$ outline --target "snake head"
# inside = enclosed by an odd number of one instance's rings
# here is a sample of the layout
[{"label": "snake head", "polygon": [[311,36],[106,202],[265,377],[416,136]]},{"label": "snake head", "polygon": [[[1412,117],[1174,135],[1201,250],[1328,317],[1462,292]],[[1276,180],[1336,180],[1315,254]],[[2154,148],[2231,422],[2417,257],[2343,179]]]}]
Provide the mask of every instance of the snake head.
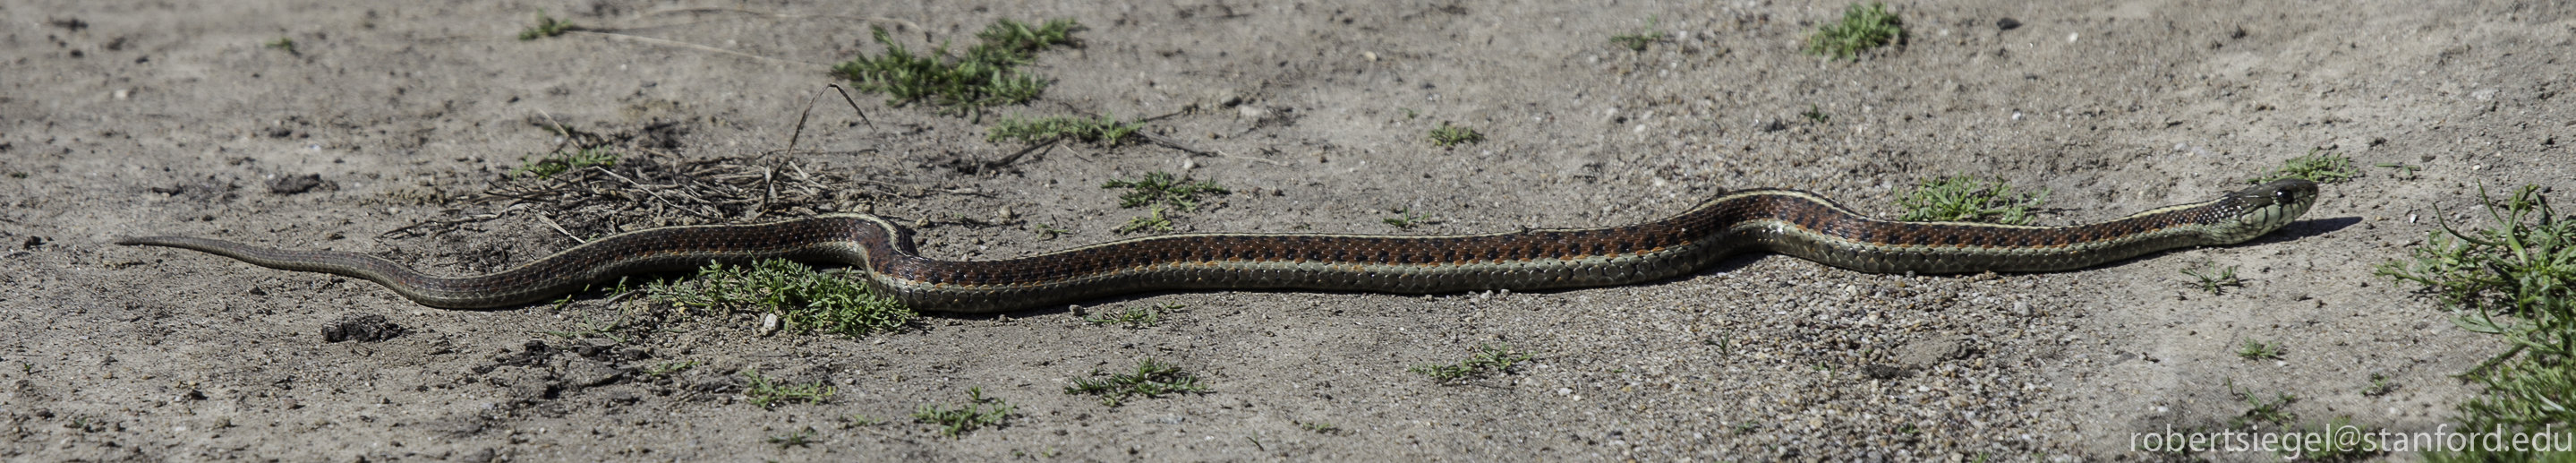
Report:
[{"label": "snake head", "polygon": [[2315,182],[2303,179],[2291,178],[2277,180],[2237,192],[2239,196],[2246,197],[2249,207],[2283,207],[2293,211],[2289,215],[2293,218],[2308,209],[2318,197],[2319,187]]},{"label": "snake head", "polygon": [[2311,207],[2318,197],[2320,187],[2312,181],[2292,178],[2278,180],[2234,192],[2221,200],[2223,207],[2216,209],[2229,214],[2228,220],[2222,222],[2212,230],[2213,239],[2223,244],[2239,243],[2278,229],[2294,221]]}]

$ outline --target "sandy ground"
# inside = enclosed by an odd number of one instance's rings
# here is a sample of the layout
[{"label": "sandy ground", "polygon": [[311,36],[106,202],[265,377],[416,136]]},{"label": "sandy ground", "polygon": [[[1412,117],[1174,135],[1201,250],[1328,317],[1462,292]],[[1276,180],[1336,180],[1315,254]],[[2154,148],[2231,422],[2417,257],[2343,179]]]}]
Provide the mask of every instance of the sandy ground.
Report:
[{"label": "sandy ground", "polygon": [[[2456,328],[2428,301],[2371,273],[2431,230],[2435,208],[2468,219],[2478,187],[2570,186],[2569,49],[2576,8],[2565,2],[1895,2],[1913,38],[1853,63],[1798,54],[1801,36],[1842,2],[1143,2],[446,2],[403,6],[247,0],[226,2],[0,2],[0,244],[0,459],[42,461],[273,459],[293,461],[814,460],[2092,460],[2160,457],[2131,450],[2133,432],[2220,427],[2261,398],[2293,393],[2296,421],[2412,431],[2436,428],[2473,389],[2451,378],[2502,344]],[[924,251],[948,259],[1002,258],[1104,241],[1132,216],[1100,182],[1163,169],[1235,189],[1177,222],[1184,231],[1453,234],[1626,223],[1661,217],[1725,189],[1794,186],[1882,215],[1906,186],[1928,176],[1967,172],[2055,190],[2044,223],[2088,222],[2215,196],[2312,147],[2423,169],[2410,177],[2382,168],[2333,186],[2301,223],[2241,246],[2175,251],[2073,273],[1942,277],[1858,274],[1782,256],[1746,256],[1671,282],[1559,292],[1420,296],[1291,292],[1171,292],[1084,303],[1091,308],[1185,305],[1150,329],[1093,326],[1068,309],[925,319],[912,331],[861,339],[759,334],[754,320],[696,320],[620,342],[552,336],[638,303],[591,295],[567,306],[455,312],[418,306],[366,281],[264,269],[194,252],[110,245],[120,235],[175,234],[382,254],[446,275],[489,271],[575,244],[547,222],[592,235],[652,224],[605,208],[551,216],[463,200],[557,141],[537,120],[598,132],[672,134],[668,160],[751,157],[783,147],[804,99],[831,81],[823,65],[878,51],[866,26],[887,26],[912,46],[971,37],[993,19],[1079,19],[1083,48],[1044,53],[1032,69],[1057,81],[1039,101],[1003,113],[1161,116],[1155,130],[1223,155],[1197,156],[1156,145],[1056,147],[980,173],[953,166],[1004,157],[1020,146],[983,141],[981,124],[862,96],[870,125],[827,104],[799,145],[828,152],[776,160],[847,178],[858,206],[923,227]],[[1200,374],[1212,391],[1109,405],[1061,392],[1071,379],[1147,357]],[[906,417],[920,404],[963,402],[971,387],[1018,407],[1006,425],[949,438]],[[1462,359],[1483,343],[1507,343],[1536,357],[1513,373],[1444,387],[1405,368]],[[742,371],[839,388],[829,402],[762,409],[744,400]],[[322,332],[342,317],[373,314],[405,329],[391,340],[328,342]],[[607,33],[515,41],[538,8]],[[2179,271],[2206,265],[2239,267],[2246,286],[2209,296]],[[1480,128],[1487,142],[1435,149],[1423,134],[1443,121]],[[1652,19],[1674,39],[1634,53],[1606,41]],[[428,237],[383,233],[421,222],[492,213],[502,216]],[[275,179],[310,173],[338,188],[274,194]],[[2286,346],[2279,360],[2240,360],[2234,347],[2249,339]],[[1400,209],[1429,215],[1429,225],[1404,231],[1381,223]],[[2249,462],[2277,455],[2217,452],[2188,456]],[[810,426],[810,446],[768,442]],[[658,377],[651,368],[692,360],[702,365]],[[291,37],[295,54],[261,45]],[[1040,224],[1073,232],[1042,240]]]}]

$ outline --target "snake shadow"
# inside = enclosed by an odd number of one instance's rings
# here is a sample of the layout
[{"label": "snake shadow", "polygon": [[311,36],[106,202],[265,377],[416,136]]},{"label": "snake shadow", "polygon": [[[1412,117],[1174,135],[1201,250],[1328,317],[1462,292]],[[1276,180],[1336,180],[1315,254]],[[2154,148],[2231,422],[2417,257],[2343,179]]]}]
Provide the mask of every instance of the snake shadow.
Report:
[{"label": "snake shadow", "polygon": [[2343,230],[2364,220],[2358,216],[2326,218],[2296,221],[2275,232],[2257,238],[2237,246],[2258,243],[2289,242]]},{"label": "snake shadow", "polygon": [[[1220,291],[1286,294],[1316,293],[1355,294],[1411,294],[1347,291],[1283,290],[1161,290],[1126,294],[1083,301],[1078,303],[999,313],[930,312],[944,318],[967,320],[988,320],[1006,316],[1017,318],[1065,314],[1079,315],[1074,307],[1097,308],[1116,307],[1167,295]],[[2302,220],[2293,222],[2274,232],[2238,244],[2218,247],[2249,247],[2311,239],[2340,231],[2362,222],[2362,218],[2356,216]],[[1760,260],[1780,255],[1769,252],[1747,252],[1724,258],[1700,269],[1665,279],[1641,283],[1636,285],[1659,285],[1702,277],[1736,272]],[[2084,270],[2116,268],[2174,253],[2192,251],[2201,247],[2163,250],[2088,268]],[[1532,294],[1552,294],[1596,288],[1558,288],[1512,292]],[[1466,293],[1441,293],[1433,295],[1446,296]],[[1972,274],[1939,275],[1940,276],[1968,276]]]}]

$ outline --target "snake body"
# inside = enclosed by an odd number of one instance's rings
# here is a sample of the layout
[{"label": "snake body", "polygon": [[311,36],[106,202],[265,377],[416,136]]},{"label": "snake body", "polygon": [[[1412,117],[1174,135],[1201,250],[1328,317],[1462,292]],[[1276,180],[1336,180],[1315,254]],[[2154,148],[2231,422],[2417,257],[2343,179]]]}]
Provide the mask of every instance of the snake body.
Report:
[{"label": "snake body", "polygon": [[1650,222],[1604,228],[1550,229],[1463,236],[1386,236],[1307,234],[1181,234],[1131,239],[1005,260],[955,261],[924,258],[915,251],[911,230],[875,216],[837,213],[769,224],[665,227],[608,236],[496,274],[453,278],[431,276],[385,259],[347,252],[273,249],[193,237],[147,237],[122,239],[117,244],[175,247],[221,255],[268,268],[335,274],[371,280],[423,305],[464,309],[505,307],[546,300],[627,274],[693,269],[714,262],[738,265],[774,258],[844,263],[867,270],[869,285],[917,309],[973,313],[1012,311],[1144,291],[1215,289],[1294,289],[1422,294],[1504,289],[1527,290],[1621,285],[1677,277],[1741,252],[1764,250],[1869,273],[2051,272],[2094,266],[2171,248],[2239,243],[2280,228],[2304,213],[2318,196],[2314,182],[2292,179],[2255,186],[2208,201],[2159,208],[2100,223],[2053,227],[1885,221],[1856,214],[1832,201],[1800,190],[1760,189],[1726,193],[1677,215]]}]

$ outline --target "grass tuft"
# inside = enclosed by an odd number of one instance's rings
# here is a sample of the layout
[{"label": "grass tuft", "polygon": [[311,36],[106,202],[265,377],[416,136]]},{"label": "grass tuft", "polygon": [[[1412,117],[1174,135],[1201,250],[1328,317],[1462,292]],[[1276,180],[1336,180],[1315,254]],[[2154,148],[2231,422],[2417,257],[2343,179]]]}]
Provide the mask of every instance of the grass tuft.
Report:
[{"label": "grass tuft", "polygon": [[2197,278],[2201,289],[2213,295],[2219,295],[2224,287],[2244,287],[2243,281],[2236,276],[2237,266],[2229,266],[2222,269],[2217,267],[2212,263],[2205,263],[2199,267],[2183,269],[2181,273]]},{"label": "grass tuft", "polygon": [[1025,64],[1032,60],[1037,52],[1059,45],[1069,46],[1075,43],[1071,33],[1086,29],[1070,18],[1058,18],[1032,28],[1029,24],[1007,19],[998,20],[976,35],[983,43],[977,47],[969,50],[970,55],[982,55],[986,61]]},{"label": "grass tuft", "polygon": [[2378,373],[2372,373],[2369,378],[2371,385],[2361,391],[2362,395],[2370,397],[2379,397],[2394,391],[2401,386],[2394,382],[2384,374]]},{"label": "grass tuft", "polygon": [[1485,139],[1479,132],[1472,128],[1464,126],[1454,126],[1443,120],[1440,126],[1429,131],[1429,139],[1437,146],[1444,147],[1481,142]]},{"label": "grass tuft", "polygon": [[269,48],[278,49],[293,55],[300,55],[295,46],[295,42],[289,37],[281,37],[275,40],[261,44],[264,47]]},{"label": "grass tuft", "polygon": [[[590,338],[604,339],[616,344],[624,344],[632,340],[626,335],[620,332],[639,327],[627,325],[628,311],[620,310],[617,318],[603,323],[594,321],[592,317],[584,316],[576,324],[576,330],[566,331],[544,331],[544,333],[570,340]],[[565,302],[569,303],[570,297],[566,296]]]},{"label": "grass tuft", "polygon": [[816,430],[810,426],[804,428],[800,431],[778,436],[771,436],[767,438],[767,442],[777,446],[781,449],[792,447],[805,447],[817,441],[812,438],[816,435]]},{"label": "grass tuft", "polygon": [[1899,220],[1912,221],[1954,221],[1969,222],[1980,221],[2016,225],[2029,225],[2034,218],[2029,210],[2036,208],[2046,200],[2049,191],[2043,188],[2035,192],[2016,193],[2012,187],[1999,180],[1990,182],[1963,175],[1943,177],[1923,182],[1897,202],[1908,211]]},{"label": "grass tuft", "polygon": [[1015,413],[1015,407],[997,398],[983,397],[980,387],[970,388],[969,402],[952,407],[938,404],[922,404],[912,416],[916,422],[940,426],[942,435],[953,438],[980,428],[1001,426],[1010,414]]},{"label": "grass tuft", "polygon": [[1425,223],[1426,217],[1419,213],[1405,208],[1399,208],[1395,210],[1397,217],[1386,218],[1382,220],[1387,225],[1402,229],[1410,229]]},{"label": "grass tuft", "polygon": [[1822,112],[1819,106],[1811,104],[1810,109],[1798,114],[1812,123],[1821,124],[1828,122],[1831,117],[1829,114]]},{"label": "grass tuft", "polygon": [[1037,224],[1031,231],[1041,236],[1041,240],[1052,240],[1066,234],[1072,233],[1071,231],[1060,228],[1050,224]]},{"label": "grass tuft", "polygon": [[2283,352],[2279,343],[2268,343],[2252,340],[2247,340],[2234,352],[2238,357],[2248,360],[2255,360],[2278,359]]},{"label": "grass tuft", "polygon": [[1097,379],[1091,377],[1074,379],[1074,385],[1063,389],[1067,395],[1097,395],[1105,405],[1116,407],[1136,396],[1155,398],[1166,394],[1189,393],[1205,393],[1208,389],[1200,384],[1196,376],[1182,371],[1176,366],[1149,358],[1141,361],[1133,373],[1107,375],[1097,370],[1091,373],[1092,377],[1106,377]]},{"label": "grass tuft", "polygon": [[1858,3],[1849,5],[1840,20],[1822,25],[1811,35],[1806,52],[1838,59],[1857,59],[1859,53],[1868,49],[1898,43],[1906,37],[1906,33],[1897,15],[1887,11],[1883,3],[1873,2],[1865,6]]},{"label": "grass tuft", "polygon": [[988,130],[987,141],[1013,140],[1029,144],[1043,143],[1061,139],[1068,139],[1114,146],[1123,142],[1143,128],[1141,123],[1122,123],[1111,117],[1088,118],[1064,116],[1020,120],[1015,117],[1005,117]]},{"label": "grass tuft", "polygon": [[1161,206],[1155,206],[1147,216],[1133,217],[1128,223],[1112,231],[1119,234],[1124,234],[1142,232],[1166,232],[1174,230],[1174,222],[1164,213],[1165,208]]},{"label": "grass tuft", "polygon": [[1133,208],[1165,203],[1186,213],[1198,209],[1201,197],[1209,195],[1226,195],[1232,192],[1211,181],[1193,181],[1187,178],[1176,177],[1168,172],[1157,171],[1148,173],[1142,180],[1112,180],[1103,184],[1102,189],[1130,189],[1119,198],[1121,208]]},{"label": "grass tuft", "polygon": [[774,259],[759,262],[751,266],[729,266],[713,262],[702,269],[693,281],[675,284],[660,282],[649,283],[644,291],[651,300],[686,307],[698,307],[735,313],[760,312],[777,314],[790,330],[801,333],[823,332],[855,337],[898,330],[919,316],[913,310],[890,298],[879,294],[870,286],[834,275],[841,272],[821,272],[796,262]]},{"label": "grass tuft", "polygon": [[2299,178],[2322,184],[2346,181],[2360,175],[2351,158],[2337,153],[2325,152],[2321,149],[2313,149],[2309,154],[2286,160],[2282,166],[2271,173],[2247,180],[2254,185],[2282,179]]},{"label": "grass tuft", "polygon": [[1424,365],[1412,367],[1408,371],[1427,376],[1441,383],[1458,383],[1470,379],[1508,372],[1519,363],[1527,361],[1534,358],[1527,353],[1513,350],[1508,345],[1492,346],[1479,344],[1478,353],[1459,363],[1446,365]]},{"label": "grass tuft", "polygon": [[1650,16],[1648,24],[1642,29],[1635,33],[1612,36],[1610,41],[1636,52],[1642,52],[1652,43],[1666,41],[1669,34],[1657,28],[1658,19],[1654,16]]},{"label": "grass tuft", "polygon": [[651,368],[647,369],[644,374],[651,377],[662,377],[677,373],[695,367],[703,363],[695,359],[684,362],[667,362]]},{"label": "grass tuft", "polygon": [[2230,392],[2245,402],[2250,408],[2238,416],[2228,420],[2228,429],[2247,429],[2268,423],[2285,430],[2293,422],[2297,420],[2297,415],[2288,411],[2287,407],[2298,399],[2295,395],[2287,393],[2276,393],[2272,399],[2264,400],[2252,394],[2250,390],[2237,388],[2231,381],[2225,383]]},{"label": "grass tuft", "polygon": [[519,41],[531,41],[541,38],[546,38],[558,36],[566,32],[579,29],[572,22],[559,20],[549,15],[541,8],[536,15],[537,24],[521,31],[518,36]]},{"label": "grass tuft", "polygon": [[832,67],[835,75],[851,81],[854,87],[863,91],[888,94],[890,107],[924,100],[942,108],[941,114],[980,114],[980,107],[1024,103],[1037,97],[1049,83],[1042,77],[1017,70],[1018,66],[1032,61],[1036,52],[1060,45],[1074,44],[1071,34],[1084,28],[1071,19],[1055,19],[1037,27],[1004,18],[977,35],[981,43],[968,49],[963,56],[951,55],[946,42],[922,55],[892,41],[890,33],[880,27],[871,27],[873,40],[888,47],[883,56],[861,56]]},{"label": "grass tuft", "polygon": [[[2412,259],[2387,262],[2378,268],[2377,274],[2416,284],[2455,317],[2453,323],[2469,331],[2501,336],[2510,347],[2459,376],[2485,386],[2481,394],[2457,406],[2458,420],[2466,429],[2508,428],[2505,432],[2536,432],[2545,428],[2563,429],[2576,422],[2576,409],[2565,406],[2576,394],[2576,216],[2558,216],[2539,187],[2526,184],[2501,203],[2481,188],[2479,196],[2491,222],[2487,227],[2463,232],[2445,221],[2421,247],[2412,248]],[[2532,456],[2474,449],[2466,454],[2428,454],[2430,460],[2488,461],[2525,459]]]},{"label": "grass tuft", "polygon": [[885,421],[873,418],[865,414],[852,414],[841,417],[840,420],[845,423],[843,429],[859,426],[877,426],[885,423]]},{"label": "grass tuft", "polygon": [[744,394],[753,405],[766,409],[771,409],[781,404],[795,402],[811,404],[823,402],[836,393],[836,389],[820,381],[809,383],[792,385],[775,382],[774,379],[762,376],[757,370],[747,369],[741,374],[750,383],[746,386]]}]

